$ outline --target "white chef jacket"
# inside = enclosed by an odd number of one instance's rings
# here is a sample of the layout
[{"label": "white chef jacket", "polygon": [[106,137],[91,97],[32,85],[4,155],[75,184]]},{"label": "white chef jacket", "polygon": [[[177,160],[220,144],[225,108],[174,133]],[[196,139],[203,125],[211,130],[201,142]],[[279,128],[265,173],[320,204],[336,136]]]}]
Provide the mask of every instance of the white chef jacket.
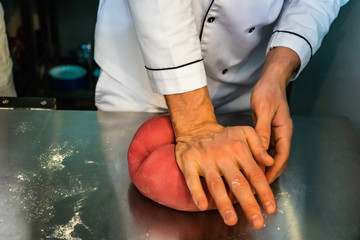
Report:
[{"label": "white chef jacket", "polygon": [[12,96],[16,96],[16,93],[13,82],[12,67],[12,63],[9,52],[8,44],[5,27],[4,16],[4,12],[1,2],[0,4],[0,96],[4,96],[8,97]]},{"label": "white chef jacket", "polygon": [[96,103],[99,110],[118,111],[163,111],[167,108],[162,95],[181,93],[197,89],[207,85],[214,105],[218,111],[238,111],[250,109],[251,90],[259,78],[267,51],[271,48],[281,46],[290,48],[297,53],[301,61],[301,66],[292,79],[296,77],[306,65],[314,53],[319,49],[322,40],[339,11],[340,7],[348,0],[253,0],[249,1],[223,0],[100,0],[95,35],[95,59],[102,69],[96,91]]}]

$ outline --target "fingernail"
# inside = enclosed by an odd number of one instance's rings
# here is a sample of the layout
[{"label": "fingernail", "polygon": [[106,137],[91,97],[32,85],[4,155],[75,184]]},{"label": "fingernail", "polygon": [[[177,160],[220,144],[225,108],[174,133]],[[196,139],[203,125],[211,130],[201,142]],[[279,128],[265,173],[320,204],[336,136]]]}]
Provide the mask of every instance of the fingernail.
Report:
[{"label": "fingernail", "polygon": [[265,208],[268,214],[269,213],[273,213],[275,211],[275,207],[273,203],[270,201],[269,201],[265,203]]},{"label": "fingernail", "polygon": [[233,223],[236,222],[236,218],[237,218],[235,213],[232,211],[230,210],[226,212],[225,215],[225,223],[229,225],[235,224]]},{"label": "fingernail", "polygon": [[263,226],[260,216],[257,214],[253,215],[251,218],[251,222],[253,226],[253,227],[257,228],[261,228]]}]

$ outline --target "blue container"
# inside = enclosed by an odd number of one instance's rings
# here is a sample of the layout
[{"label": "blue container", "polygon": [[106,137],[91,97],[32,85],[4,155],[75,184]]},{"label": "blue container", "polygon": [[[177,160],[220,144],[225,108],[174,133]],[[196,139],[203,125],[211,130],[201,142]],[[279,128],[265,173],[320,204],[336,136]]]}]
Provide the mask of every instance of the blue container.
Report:
[{"label": "blue container", "polygon": [[60,65],[50,69],[49,74],[50,75],[51,85],[55,88],[61,90],[75,90],[79,89],[83,87],[86,81],[86,77],[87,73],[86,69],[80,66],[76,65]]}]

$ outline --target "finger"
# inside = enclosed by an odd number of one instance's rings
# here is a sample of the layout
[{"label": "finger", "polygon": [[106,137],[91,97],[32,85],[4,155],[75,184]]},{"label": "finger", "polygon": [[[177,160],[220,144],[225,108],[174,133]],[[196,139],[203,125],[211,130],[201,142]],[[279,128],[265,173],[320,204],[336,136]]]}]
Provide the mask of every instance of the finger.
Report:
[{"label": "finger", "polygon": [[247,217],[251,223],[254,228],[258,229],[262,227],[264,223],[264,220],[262,216],[261,210],[258,203],[255,198],[250,185],[247,180],[243,175],[231,161],[228,161],[218,166],[224,176],[233,193],[237,199]]},{"label": "finger", "polygon": [[245,175],[251,185],[255,190],[263,207],[268,214],[272,214],[276,211],[276,206],[274,196],[268,181],[260,167],[255,163],[251,164],[247,163],[249,164],[243,164],[242,171]]},{"label": "finger", "polygon": [[288,159],[290,154],[290,141],[286,139],[281,139],[276,142],[275,149],[275,162],[273,166],[267,169],[266,173],[266,177],[269,183],[271,183],[277,179],[280,175],[282,171],[286,168]]},{"label": "finger", "polygon": [[260,113],[262,114],[257,114],[255,113],[256,118],[255,116],[256,121],[255,126],[256,131],[261,140],[262,143],[265,149],[268,149],[269,147],[270,138],[271,134],[271,125],[273,117],[273,114],[269,114],[265,112]]},{"label": "finger", "polygon": [[258,163],[265,166],[271,166],[274,164],[274,160],[267,152],[261,140],[254,129],[251,127],[245,127],[243,128],[248,144],[248,146],[253,156]]},{"label": "finger", "polygon": [[274,145],[272,146],[275,148],[271,151],[275,152],[274,158],[275,162],[275,164],[267,170],[266,174],[267,180],[268,178],[269,183],[272,183],[280,174],[286,167],[287,163],[290,153],[291,144],[291,140],[293,129],[292,131],[293,126],[292,124],[291,117],[290,119],[287,123],[280,127],[275,127],[273,131],[274,141]]},{"label": "finger", "polygon": [[223,180],[220,176],[216,169],[207,169],[203,171],[205,176],[205,177],[208,187],[210,193],[215,202],[219,212],[221,215],[224,221],[227,225],[231,226],[236,224],[238,220],[236,213],[227,193]]},{"label": "finger", "polygon": [[[276,209],[275,201],[274,198],[273,193],[269,185],[268,181],[260,167],[255,161],[252,157],[249,149],[244,148],[241,155],[237,155],[237,159],[236,160],[241,170],[245,175],[251,185],[255,190],[264,208],[268,214],[272,214]],[[232,170],[231,166],[226,166],[227,164],[223,162],[223,166],[219,166],[219,169],[222,169],[222,173]]]},{"label": "finger", "polygon": [[192,196],[194,202],[198,207],[200,211],[205,211],[208,207],[208,202],[202,186],[197,168],[193,165],[191,161],[187,161],[184,166],[184,169],[183,174],[186,181],[187,186]]}]

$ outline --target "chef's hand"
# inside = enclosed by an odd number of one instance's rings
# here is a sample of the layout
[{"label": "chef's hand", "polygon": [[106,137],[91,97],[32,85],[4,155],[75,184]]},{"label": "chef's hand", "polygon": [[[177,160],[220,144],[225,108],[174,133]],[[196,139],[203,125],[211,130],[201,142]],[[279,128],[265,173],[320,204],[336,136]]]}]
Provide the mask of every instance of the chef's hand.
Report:
[{"label": "chef's hand", "polygon": [[222,175],[247,216],[254,228],[261,228],[264,224],[263,216],[258,203],[253,194],[252,187],[256,192],[264,208],[268,214],[274,213],[276,209],[274,197],[268,182],[259,165],[272,166],[274,161],[267,153],[254,129],[250,127],[223,127],[216,122],[213,108],[208,95],[207,88],[202,88],[188,93],[166,96],[176,137],[176,159],[179,167],[183,173],[194,201],[201,211],[207,209],[208,203],[201,184],[199,176],[203,176],[206,181],[209,191],[213,198],[222,217],[227,225],[235,225],[238,219],[232,203],[229,198]]},{"label": "chef's hand", "polygon": [[284,47],[277,47],[269,51],[265,63],[263,72],[258,82],[253,89],[251,100],[251,109],[256,131],[261,139],[265,148],[269,150],[270,155],[274,158],[275,164],[266,170],[266,176],[269,183],[273,182],[281,173],[286,167],[290,151],[291,140],[293,129],[293,125],[286,97],[286,87],[292,74],[298,67],[300,63],[300,59],[296,53],[289,49]]}]

